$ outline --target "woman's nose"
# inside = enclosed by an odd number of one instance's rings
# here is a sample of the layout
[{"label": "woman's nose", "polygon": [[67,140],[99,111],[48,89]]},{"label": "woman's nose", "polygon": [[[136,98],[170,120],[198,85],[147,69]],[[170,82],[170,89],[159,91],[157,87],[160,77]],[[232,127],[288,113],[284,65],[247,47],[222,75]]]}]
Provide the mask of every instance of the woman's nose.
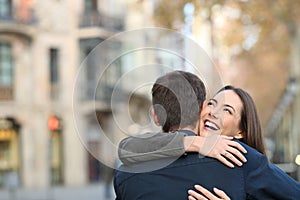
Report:
[{"label": "woman's nose", "polygon": [[209,115],[214,118],[217,118],[218,116],[218,110],[215,108],[211,108],[213,109],[210,109]]},{"label": "woman's nose", "polygon": [[216,116],[214,110],[215,109],[210,109],[209,113],[209,117],[210,116],[214,118],[216,118]]}]

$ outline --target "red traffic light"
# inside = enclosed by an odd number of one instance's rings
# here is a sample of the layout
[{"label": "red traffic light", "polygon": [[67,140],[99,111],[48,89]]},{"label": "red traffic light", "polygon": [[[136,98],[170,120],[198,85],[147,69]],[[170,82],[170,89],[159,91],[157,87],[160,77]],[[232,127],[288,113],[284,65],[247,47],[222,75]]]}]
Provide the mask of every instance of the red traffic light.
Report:
[{"label": "red traffic light", "polygon": [[60,120],[55,116],[51,116],[48,120],[48,128],[53,131],[58,130],[60,125]]}]

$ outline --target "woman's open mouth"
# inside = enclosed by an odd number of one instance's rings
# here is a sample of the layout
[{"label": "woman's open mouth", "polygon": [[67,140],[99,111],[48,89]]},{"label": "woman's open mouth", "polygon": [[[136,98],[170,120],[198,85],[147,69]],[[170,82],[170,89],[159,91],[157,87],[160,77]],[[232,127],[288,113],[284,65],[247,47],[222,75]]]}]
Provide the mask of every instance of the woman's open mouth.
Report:
[{"label": "woman's open mouth", "polygon": [[205,120],[204,123],[204,127],[210,129],[214,131],[216,131],[220,129],[217,124],[211,121],[207,120]]}]

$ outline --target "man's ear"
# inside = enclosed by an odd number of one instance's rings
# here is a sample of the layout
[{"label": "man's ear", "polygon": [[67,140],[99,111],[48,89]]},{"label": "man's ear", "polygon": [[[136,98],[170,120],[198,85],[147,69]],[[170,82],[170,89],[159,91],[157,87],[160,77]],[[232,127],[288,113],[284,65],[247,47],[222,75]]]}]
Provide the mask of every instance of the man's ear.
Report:
[{"label": "man's ear", "polygon": [[153,118],[154,122],[157,126],[161,126],[158,120],[158,118],[154,110],[154,108],[151,109],[151,114]]},{"label": "man's ear", "polygon": [[204,100],[201,107],[198,109],[200,109],[199,112],[199,117],[197,121],[195,129],[197,130],[196,134],[200,136],[200,132],[201,120],[201,113],[205,107],[206,105],[206,100]]}]

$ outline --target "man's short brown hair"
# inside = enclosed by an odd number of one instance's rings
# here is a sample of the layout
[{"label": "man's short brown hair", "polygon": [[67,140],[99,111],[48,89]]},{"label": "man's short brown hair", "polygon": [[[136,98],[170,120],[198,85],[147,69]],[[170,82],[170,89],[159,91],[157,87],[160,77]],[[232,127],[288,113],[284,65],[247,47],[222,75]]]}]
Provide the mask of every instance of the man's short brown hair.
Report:
[{"label": "man's short brown hair", "polygon": [[177,129],[188,126],[195,127],[197,120],[198,120],[202,105],[206,97],[206,90],[204,85],[202,81],[195,75],[191,73],[182,71],[173,71],[157,79],[152,89],[152,101],[154,108],[154,110],[158,118],[159,123],[162,125],[163,131],[167,132],[171,130]]}]

